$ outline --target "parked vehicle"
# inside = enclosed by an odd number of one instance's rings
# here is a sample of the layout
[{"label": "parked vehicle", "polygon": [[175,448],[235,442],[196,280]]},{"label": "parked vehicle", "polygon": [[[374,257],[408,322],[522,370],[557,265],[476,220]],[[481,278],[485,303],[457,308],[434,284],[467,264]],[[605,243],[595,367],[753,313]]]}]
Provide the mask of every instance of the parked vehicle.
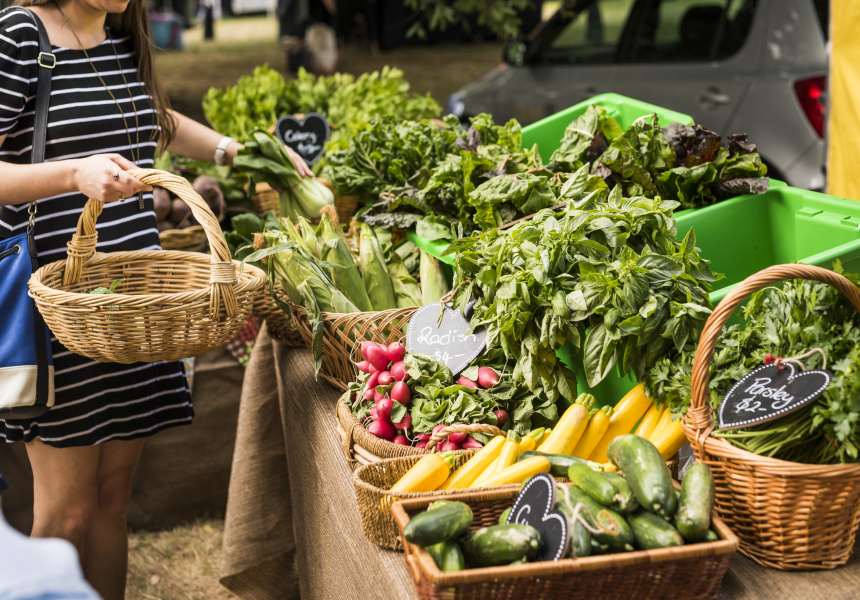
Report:
[{"label": "parked vehicle", "polygon": [[450,96],[448,110],[464,119],[481,112],[492,112],[497,122],[514,116],[525,125],[603,92],[613,92],[692,115],[695,121],[722,134],[745,132],[756,142],[772,176],[795,186],[819,190],[824,188],[825,145],[824,140],[829,0],[579,0],[572,8],[560,10],[533,31],[529,38],[506,45],[503,64]]}]

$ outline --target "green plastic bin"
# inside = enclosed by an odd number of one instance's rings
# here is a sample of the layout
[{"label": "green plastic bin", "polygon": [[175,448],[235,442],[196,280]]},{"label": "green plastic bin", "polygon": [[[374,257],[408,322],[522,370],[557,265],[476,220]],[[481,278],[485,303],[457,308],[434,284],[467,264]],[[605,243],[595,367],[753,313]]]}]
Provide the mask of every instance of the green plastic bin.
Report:
[{"label": "green plastic bin", "polygon": [[662,124],[677,122],[692,126],[694,122],[691,116],[617,94],[608,93],[595,96],[525,127],[522,130],[522,147],[531,147],[534,143],[538,144],[542,160],[546,163],[559,144],[566,128],[572,121],[584,114],[590,105],[596,104],[606,109],[609,115],[617,120],[622,128],[627,129],[640,117],[655,113]]}]

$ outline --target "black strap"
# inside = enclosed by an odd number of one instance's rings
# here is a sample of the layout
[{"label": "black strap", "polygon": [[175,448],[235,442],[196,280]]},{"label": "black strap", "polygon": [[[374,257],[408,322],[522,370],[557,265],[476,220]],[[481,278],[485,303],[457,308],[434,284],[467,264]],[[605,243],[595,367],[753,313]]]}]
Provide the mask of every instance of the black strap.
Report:
[{"label": "black strap", "polygon": [[39,67],[36,95],[34,122],[33,141],[31,153],[31,160],[33,164],[44,162],[48,119],[48,112],[51,93],[51,73],[56,64],[56,57],[51,51],[51,47],[47,32],[41,20],[34,12],[30,11],[37,26],[39,38],[39,54],[37,60]]}]

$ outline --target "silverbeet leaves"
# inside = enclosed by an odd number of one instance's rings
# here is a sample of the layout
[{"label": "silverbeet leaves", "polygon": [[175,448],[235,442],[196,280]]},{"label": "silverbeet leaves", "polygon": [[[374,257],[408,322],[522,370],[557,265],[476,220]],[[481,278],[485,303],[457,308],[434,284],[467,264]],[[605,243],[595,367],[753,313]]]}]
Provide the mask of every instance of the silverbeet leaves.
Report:
[{"label": "silverbeet leaves", "polygon": [[[575,376],[556,359],[555,351],[568,342],[580,351],[589,386],[595,386],[618,364],[623,374],[632,371],[638,378],[660,358],[683,350],[688,342],[695,340],[711,311],[708,294],[718,278],[699,255],[692,230],[679,242],[672,213],[678,202],[642,197],[623,198],[619,185],[611,191],[594,183],[584,167],[572,176],[548,179],[546,185],[559,187],[552,193],[571,202],[562,213],[542,209],[534,218],[502,231],[494,230],[454,242],[448,252],[457,251],[455,284],[460,286],[454,301],[462,310],[471,299],[477,299],[471,319],[472,328],[487,327],[489,347],[499,346],[515,362],[514,381],[523,378],[531,391],[540,386],[551,400],[576,398]],[[573,197],[565,188],[583,190]]]}]

